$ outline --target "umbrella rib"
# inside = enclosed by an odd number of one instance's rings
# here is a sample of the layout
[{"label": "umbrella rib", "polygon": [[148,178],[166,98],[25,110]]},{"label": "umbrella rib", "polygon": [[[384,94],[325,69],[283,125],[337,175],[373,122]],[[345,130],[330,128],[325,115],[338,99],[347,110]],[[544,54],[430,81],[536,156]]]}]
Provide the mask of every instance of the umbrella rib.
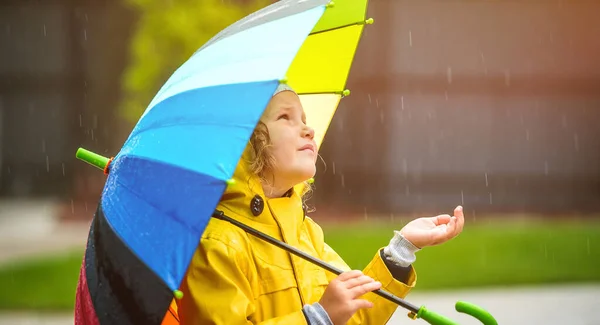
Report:
[{"label": "umbrella rib", "polygon": [[310,33],[309,36],[315,35],[323,33],[337,30],[349,27],[366,24],[366,22],[364,21],[358,21],[360,22],[356,22],[339,26],[333,27],[331,28]]}]

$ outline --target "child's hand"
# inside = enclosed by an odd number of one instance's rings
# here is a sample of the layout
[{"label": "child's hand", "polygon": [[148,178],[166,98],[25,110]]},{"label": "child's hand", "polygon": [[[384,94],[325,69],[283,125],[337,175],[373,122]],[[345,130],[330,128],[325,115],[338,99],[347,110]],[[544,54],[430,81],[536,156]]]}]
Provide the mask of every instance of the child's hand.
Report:
[{"label": "child's hand", "polygon": [[454,216],[446,215],[439,215],[435,217],[424,217],[412,221],[403,227],[400,232],[404,238],[411,242],[414,245],[419,248],[441,244],[455,237],[461,233],[464,225],[463,207],[459,206],[454,211]]},{"label": "child's hand", "polygon": [[342,273],[329,283],[322,297],[319,302],[321,306],[325,309],[334,325],[346,324],[351,317],[360,309],[373,307],[372,303],[366,300],[357,298],[367,293],[381,288],[381,283],[373,280],[371,277],[365,275],[360,271],[355,270]]}]

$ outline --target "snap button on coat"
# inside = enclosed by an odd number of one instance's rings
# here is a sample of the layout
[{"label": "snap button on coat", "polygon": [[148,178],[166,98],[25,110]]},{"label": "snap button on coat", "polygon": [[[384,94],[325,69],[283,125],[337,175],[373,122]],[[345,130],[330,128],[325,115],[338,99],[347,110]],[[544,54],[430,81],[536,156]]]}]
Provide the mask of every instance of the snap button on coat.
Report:
[{"label": "snap button on coat", "polygon": [[250,205],[250,209],[253,215],[255,216],[259,216],[262,212],[264,208],[264,202],[262,198],[258,195],[255,195],[252,199]]}]

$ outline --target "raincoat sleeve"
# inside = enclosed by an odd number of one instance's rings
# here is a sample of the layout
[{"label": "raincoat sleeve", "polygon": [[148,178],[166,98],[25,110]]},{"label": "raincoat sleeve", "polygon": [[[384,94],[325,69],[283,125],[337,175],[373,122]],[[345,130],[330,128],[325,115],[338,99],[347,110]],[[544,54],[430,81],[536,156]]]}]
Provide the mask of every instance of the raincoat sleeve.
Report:
[{"label": "raincoat sleeve", "polygon": [[[401,298],[405,297],[415,285],[417,277],[414,269],[412,265],[404,283],[395,279],[382,257],[382,248],[375,253],[373,258],[363,271],[363,273],[382,283],[382,289],[391,293]],[[348,324],[386,324],[398,307],[398,305],[383,298],[373,293],[367,293],[363,298],[370,301],[374,304],[373,308],[360,310],[349,320]],[[336,252],[328,245],[324,241],[322,229],[313,221],[312,232],[314,243],[316,247],[322,247],[321,254],[321,259],[341,269],[350,270],[350,268]],[[327,271],[328,281],[333,280],[337,275]]]},{"label": "raincoat sleeve", "polygon": [[[184,295],[182,299],[178,301],[178,312],[181,325],[201,324],[228,325],[242,325],[254,324],[250,319],[254,311],[252,287],[250,280],[247,275],[250,267],[247,253],[241,252],[219,239],[210,238],[202,240],[192,259],[186,275],[180,288]],[[296,324],[307,324],[306,319],[301,309],[293,313],[259,323],[263,325]]]}]

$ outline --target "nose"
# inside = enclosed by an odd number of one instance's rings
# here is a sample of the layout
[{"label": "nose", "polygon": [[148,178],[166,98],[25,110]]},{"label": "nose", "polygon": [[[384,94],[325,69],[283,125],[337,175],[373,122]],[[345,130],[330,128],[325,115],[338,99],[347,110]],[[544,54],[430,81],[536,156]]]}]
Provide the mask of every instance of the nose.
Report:
[{"label": "nose", "polygon": [[303,137],[304,137],[308,138],[312,140],[314,137],[314,129],[308,126],[305,126],[303,129]]}]

